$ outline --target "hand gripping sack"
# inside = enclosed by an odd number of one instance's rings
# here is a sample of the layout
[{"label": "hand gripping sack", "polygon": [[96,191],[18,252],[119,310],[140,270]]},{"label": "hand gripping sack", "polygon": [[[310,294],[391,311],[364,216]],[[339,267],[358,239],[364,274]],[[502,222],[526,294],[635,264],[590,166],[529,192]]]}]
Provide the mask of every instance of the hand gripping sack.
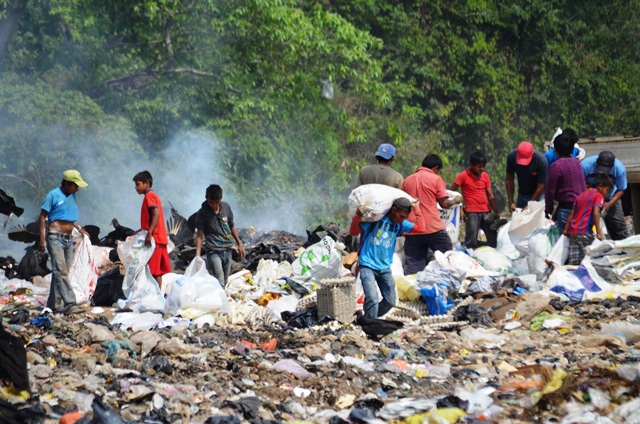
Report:
[{"label": "hand gripping sack", "polygon": [[173,316],[178,314],[185,318],[196,318],[209,313],[216,312],[229,313],[231,309],[227,297],[226,293],[216,278],[208,273],[204,259],[200,257],[195,257],[185,271],[184,275],[177,279],[172,283],[171,290],[166,301],[165,310],[166,313]]},{"label": "hand gripping sack", "polygon": [[161,311],[164,309],[164,298],[156,281],[151,274],[147,264],[153,253],[155,247],[155,243],[152,239],[152,247],[146,247],[145,244],[146,231],[142,231],[137,234],[130,236],[123,242],[119,242],[117,249],[119,257],[126,269],[122,289],[126,299],[122,299],[117,302],[118,307],[122,309],[129,309],[134,312]]},{"label": "hand gripping sack", "polygon": [[356,187],[349,196],[348,201],[349,210],[352,217],[360,206],[363,210],[363,214],[362,221],[367,222],[378,221],[390,211],[392,204],[395,199],[403,197],[408,199],[413,202],[413,198],[403,191],[392,187],[380,184],[369,184]]}]

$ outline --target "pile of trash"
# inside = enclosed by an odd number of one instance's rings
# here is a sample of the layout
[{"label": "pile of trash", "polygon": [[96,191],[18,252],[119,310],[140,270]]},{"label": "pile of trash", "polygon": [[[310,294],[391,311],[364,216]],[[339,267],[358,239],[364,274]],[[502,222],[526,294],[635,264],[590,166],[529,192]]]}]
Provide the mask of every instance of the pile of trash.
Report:
[{"label": "pile of trash", "polygon": [[109,261],[109,251],[95,251],[87,237],[76,234],[76,263],[70,279],[84,311],[81,315],[43,314],[51,277],[9,278],[0,269],[0,301],[4,320],[0,332],[0,421],[32,423],[219,423],[300,421],[324,423],[387,422],[426,423],[485,422],[632,423],[640,416],[640,287],[635,281],[640,255],[640,236],[592,246],[580,267],[562,266],[562,239],[534,203],[500,229],[498,247],[437,252],[422,272],[404,276],[402,242],[398,242],[392,270],[400,302],[383,321],[364,321],[351,315],[363,307],[362,287],[350,270],[357,255],[342,231],[334,225],[319,226],[303,239],[274,232],[275,238],[252,238],[253,246],[281,246],[277,257],[256,257],[231,276],[225,288],[208,272],[202,258],[192,258],[183,273],[165,274],[161,290],[145,266],[154,248],[145,246],[142,232],[117,245],[117,266]]}]

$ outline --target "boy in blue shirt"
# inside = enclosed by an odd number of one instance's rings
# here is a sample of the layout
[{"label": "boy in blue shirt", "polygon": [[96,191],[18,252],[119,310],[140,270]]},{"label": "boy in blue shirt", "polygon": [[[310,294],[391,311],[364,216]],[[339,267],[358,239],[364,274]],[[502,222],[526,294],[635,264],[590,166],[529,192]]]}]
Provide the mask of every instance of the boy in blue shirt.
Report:
[{"label": "boy in blue shirt", "polygon": [[[70,283],[69,273],[74,256],[72,232],[74,228],[88,235],[76,222],[78,218],[78,208],[75,194],[79,189],[88,185],[77,170],[68,170],[63,173],[63,179],[60,187],[53,190],[47,194],[41,207],[41,212],[39,218],[39,226],[40,234],[39,247],[43,252],[46,246],[50,256],[53,270],[47,307],[54,312],[62,312],[66,315],[85,312],[76,303],[76,298]],[[49,223],[48,228],[44,225],[47,218]],[[61,300],[65,307],[59,308]]]},{"label": "boy in blue shirt", "polygon": [[[360,276],[365,296],[364,309],[366,318],[377,318],[386,314],[396,303],[396,294],[395,283],[390,269],[393,260],[396,238],[406,233],[417,234],[424,232],[424,225],[419,206],[413,209],[416,217],[416,224],[406,220],[412,209],[412,202],[405,198],[399,198],[394,201],[390,211],[378,222],[361,222],[362,212],[359,208],[352,220],[350,228],[350,235],[355,236],[362,234],[358,261],[360,265]],[[377,287],[379,287],[382,295],[382,300],[378,300]],[[415,206],[420,205],[416,201]]]}]

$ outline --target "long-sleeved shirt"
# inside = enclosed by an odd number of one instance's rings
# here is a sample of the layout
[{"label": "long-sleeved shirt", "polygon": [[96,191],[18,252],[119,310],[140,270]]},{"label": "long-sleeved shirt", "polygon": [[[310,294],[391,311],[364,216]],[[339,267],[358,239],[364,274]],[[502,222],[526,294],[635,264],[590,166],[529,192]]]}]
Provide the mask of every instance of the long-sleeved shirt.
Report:
[{"label": "long-sleeved shirt", "polygon": [[[572,204],[580,194],[586,190],[586,184],[583,169],[581,164],[576,158],[570,157],[561,157],[552,163],[549,172],[545,195],[545,212],[550,215],[553,211],[554,201],[559,203]],[[568,204],[567,210],[572,207]]]}]

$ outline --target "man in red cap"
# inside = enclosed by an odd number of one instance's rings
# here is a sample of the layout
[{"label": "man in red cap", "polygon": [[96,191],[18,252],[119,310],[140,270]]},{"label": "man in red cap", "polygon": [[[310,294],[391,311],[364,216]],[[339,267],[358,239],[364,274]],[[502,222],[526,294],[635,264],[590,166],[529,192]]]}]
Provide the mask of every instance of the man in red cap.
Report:
[{"label": "man in red cap", "polygon": [[[507,193],[510,211],[513,212],[518,208],[522,209],[526,207],[529,201],[538,201],[544,199],[544,193],[548,175],[548,162],[544,155],[534,149],[533,145],[527,141],[523,141],[518,145],[517,149],[512,150],[507,156],[506,174],[505,185]],[[514,175],[518,175],[518,194],[517,199],[514,203],[514,194],[515,188],[514,179]]]}]

